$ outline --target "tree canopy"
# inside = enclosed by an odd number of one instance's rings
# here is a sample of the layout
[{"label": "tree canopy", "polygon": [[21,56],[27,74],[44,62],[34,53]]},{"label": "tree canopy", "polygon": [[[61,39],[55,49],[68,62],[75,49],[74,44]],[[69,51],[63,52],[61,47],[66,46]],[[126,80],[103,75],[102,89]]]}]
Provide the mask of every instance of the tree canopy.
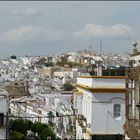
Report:
[{"label": "tree canopy", "polygon": [[69,83],[65,83],[63,86],[64,90],[66,91],[70,91],[74,89],[73,85]]},{"label": "tree canopy", "polygon": [[9,58],[13,59],[17,59],[18,58],[14,55],[13,55]]},{"label": "tree canopy", "polygon": [[[49,125],[38,122],[34,122],[34,124],[32,121],[25,119],[26,120],[22,119],[18,119],[14,120],[11,120],[10,125],[10,139],[13,140],[22,140],[26,138],[27,136],[30,137],[27,132],[30,131],[31,131],[32,135],[31,137],[34,137],[36,139],[41,138],[41,140],[45,140],[49,137],[51,137],[51,139],[55,140],[56,138],[56,136],[53,130]],[[37,132],[37,137],[36,135]]]}]

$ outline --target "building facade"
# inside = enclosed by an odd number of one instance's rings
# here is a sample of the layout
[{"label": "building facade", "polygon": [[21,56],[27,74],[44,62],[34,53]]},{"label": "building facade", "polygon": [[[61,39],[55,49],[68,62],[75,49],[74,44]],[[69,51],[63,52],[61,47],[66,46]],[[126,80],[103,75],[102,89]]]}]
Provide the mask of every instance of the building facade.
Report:
[{"label": "building facade", "polygon": [[7,124],[6,117],[4,116],[6,116],[9,110],[9,106],[7,105],[9,105],[8,100],[8,94],[4,89],[0,89],[0,139],[6,139],[6,124],[7,126],[6,122]]},{"label": "building facade", "polygon": [[107,136],[112,135],[116,136],[119,134],[123,136],[124,135],[123,126],[125,122],[125,109],[126,89],[125,87],[126,77],[122,76],[82,76],[77,78],[77,91],[75,99],[75,108],[77,111],[76,132],[76,138],[79,139],[91,139],[96,135],[102,136],[101,135]]},{"label": "building facade", "polygon": [[124,129],[126,133],[127,137],[129,137],[131,139],[140,139],[140,53],[137,49],[137,43],[135,40],[132,44],[134,48],[133,49],[133,53],[131,54],[131,58],[129,64],[130,65],[128,69],[127,70],[126,74],[128,78],[127,79],[127,92],[126,109],[126,119],[127,117],[124,127]]}]

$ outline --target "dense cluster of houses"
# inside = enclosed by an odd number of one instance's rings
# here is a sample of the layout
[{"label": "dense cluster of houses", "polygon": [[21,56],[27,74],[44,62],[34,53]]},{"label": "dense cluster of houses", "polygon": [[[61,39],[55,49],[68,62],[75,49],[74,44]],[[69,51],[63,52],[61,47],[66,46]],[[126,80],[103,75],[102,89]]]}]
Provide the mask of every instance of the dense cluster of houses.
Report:
[{"label": "dense cluster of houses", "polygon": [[[127,80],[127,76],[102,76],[102,70],[108,67],[115,67],[126,66],[128,65],[129,57],[121,56],[117,54],[112,55],[100,54],[94,52],[83,50],[85,51],[79,51],[62,54],[60,55],[50,56],[28,57],[30,56],[23,57],[0,59],[0,84],[1,88],[0,93],[0,137],[6,138],[7,128],[6,120],[9,113],[14,118],[20,117],[29,119],[34,122],[36,121],[50,124],[59,138],[64,139],[64,138],[71,139],[92,139],[101,135],[108,138],[112,137],[117,140],[122,139],[126,132],[123,127],[126,122],[127,112],[127,97],[126,95],[128,91],[126,86]],[[65,91],[63,85],[67,83],[70,84],[76,89],[72,89],[69,91]]]}]

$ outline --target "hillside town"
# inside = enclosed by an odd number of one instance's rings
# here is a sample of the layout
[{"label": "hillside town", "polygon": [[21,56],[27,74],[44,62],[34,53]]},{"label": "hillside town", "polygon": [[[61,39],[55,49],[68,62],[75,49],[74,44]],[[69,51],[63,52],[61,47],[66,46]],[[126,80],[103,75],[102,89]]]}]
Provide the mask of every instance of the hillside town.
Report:
[{"label": "hillside town", "polygon": [[[64,53],[58,55],[34,56],[16,57],[18,56],[13,55],[8,58],[4,58],[0,60],[0,139],[44,139],[92,139],[113,140],[136,139],[140,139],[140,131],[139,88],[139,60],[140,54],[137,48],[137,41],[132,42],[133,48],[133,53],[130,55],[126,54],[120,55],[122,54],[112,53],[106,54],[101,52],[97,52],[86,50]],[[31,122],[32,126],[25,129],[25,133],[20,131],[21,126],[17,122],[22,120]],[[48,126],[52,133],[46,133],[49,132],[41,128],[41,124]],[[16,125],[19,129],[15,129]]]},{"label": "hillside town", "polygon": [[46,1],[0,1],[0,140],[140,140],[140,23],[140,2],[138,1],[83,1]]}]

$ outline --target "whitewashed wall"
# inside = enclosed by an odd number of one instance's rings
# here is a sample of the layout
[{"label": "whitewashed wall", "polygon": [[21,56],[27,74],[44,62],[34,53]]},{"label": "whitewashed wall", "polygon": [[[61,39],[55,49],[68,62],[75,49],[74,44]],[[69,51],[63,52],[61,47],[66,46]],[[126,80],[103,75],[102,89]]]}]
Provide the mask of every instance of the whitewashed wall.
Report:
[{"label": "whitewashed wall", "polygon": [[[117,134],[119,133],[123,134],[123,126],[125,122],[125,94],[121,93],[95,93],[93,94],[92,111],[92,126],[91,128],[93,132],[98,133],[109,133],[109,134],[113,133]],[[113,114],[114,104],[120,104],[121,106],[121,116],[117,118],[114,118]],[[104,101],[109,103],[101,103],[99,102],[104,102]]]},{"label": "whitewashed wall", "polygon": [[[4,113],[2,114],[6,115],[9,109],[9,104],[8,106],[9,102],[8,104],[8,97],[7,99],[8,95],[8,94],[5,90],[1,89],[0,90],[0,113]],[[4,118],[4,126],[6,123],[6,118]]]},{"label": "whitewashed wall", "polygon": [[125,79],[116,79],[102,78],[82,78],[78,77],[77,79],[77,83],[80,84],[91,87],[95,87],[100,88],[98,87],[104,88],[102,87],[108,88],[106,87],[119,88],[125,88]]},{"label": "whitewashed wall", "polygon": [[107,87],[116,88],[125,88],[125,79],[111,79],[107,78],[109,79],[105,78],[93,78],[93,79],[92,83],[93,81],[92,87],[99,87],[97,88],[102,87],[109,88]]},{"label": "whitewashed wall", "polygon": [[6,114],[6,113],[8,110],[7,102],[5,98],[0,97],[0,113],[2,113]]},{"label": "whitewashed wall", "polygon": [[92,78],[82,78],[78,77],[77,79],[77,83],[80,84],[87,86],[90,86],[91,88],[92,84]]},{"label": "whitewashed wall", "polygon": [[[83,92],[82,110],[82,114],[86,117],[87,121],[91,126],[89,129],[89,131],[94,133],[101,134],[122,134],[124,133],[123,128],[123,126],[125,122],[125,93],[94,93],[84,89],[77,87],[78,91]],[[125,90],[125,79],[113,79],[95,78],[78,78],[77,81],[78,84],[81,84],[85,86],[103,88],[101,87],[116,88],[124,88]],[[121,106],[121,116],[117,118],[116,119],[113,115],[114,108],[114,104],[120,104]],[[78,125],[76,128],[79,134],[80,134],[80,128]],[[87,137],[86,133],[85,136],[86,137]]]}]

